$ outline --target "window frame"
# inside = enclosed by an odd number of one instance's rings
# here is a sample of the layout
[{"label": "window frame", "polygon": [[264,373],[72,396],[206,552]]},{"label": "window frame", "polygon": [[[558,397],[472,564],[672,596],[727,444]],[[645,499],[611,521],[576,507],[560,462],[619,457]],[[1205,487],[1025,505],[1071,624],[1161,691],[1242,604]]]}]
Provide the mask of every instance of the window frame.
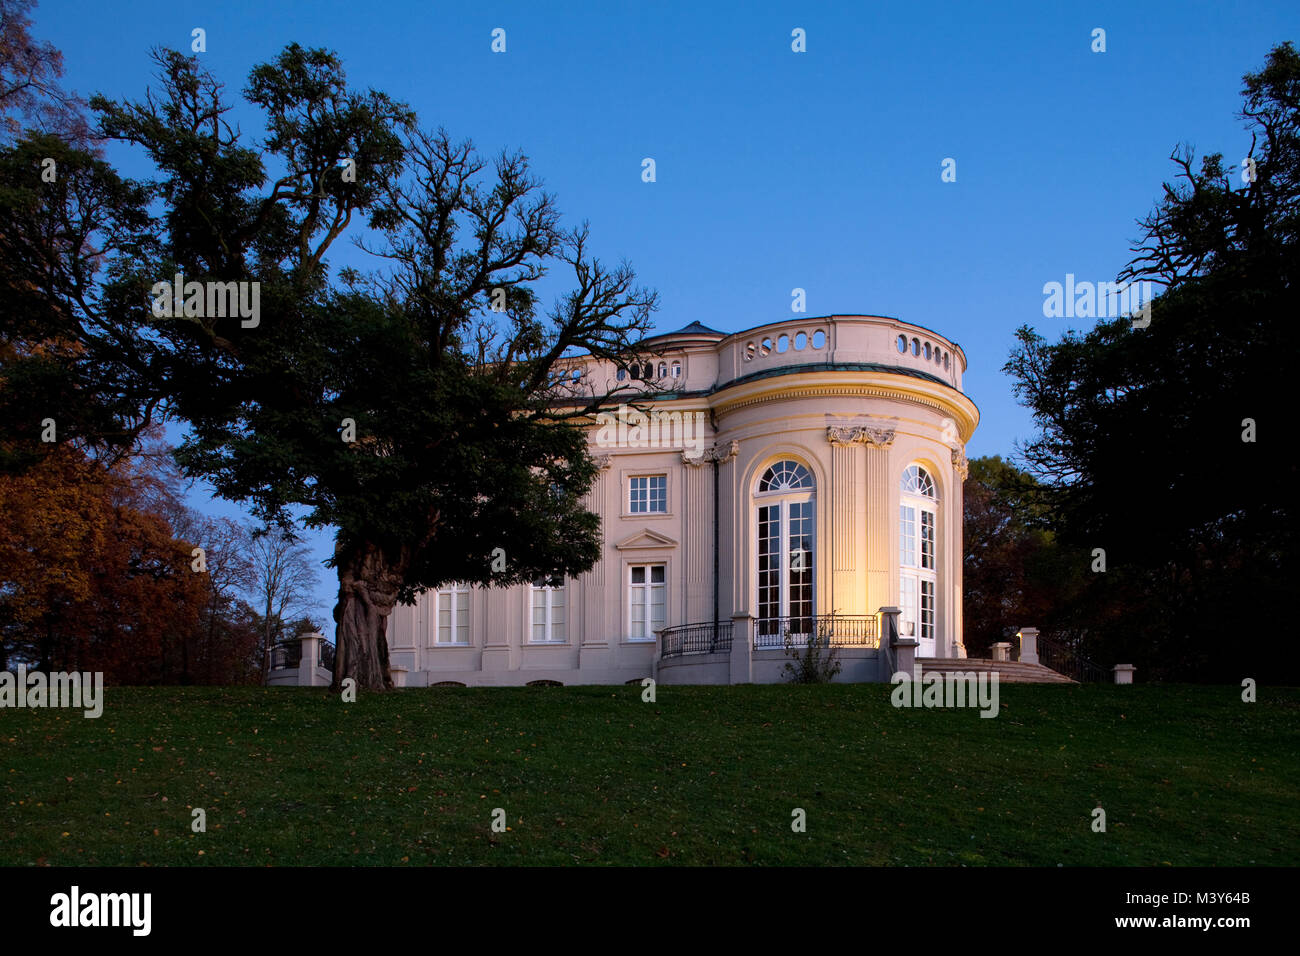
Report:
[{"label": "window frame", "polygon": [[[662,472],[652,473],[632,474],[627,476],[627,491],[624,501],[627,516],[664,516],[670,514],[668,497],[669,489],[668,475]],[[645,480],[645,492],[646,509],[638,510],[633,506],[637,503],[634,499],[635,482]],[[654,483],[656,479],[662,481],[662,509],[655,509],[650,507],[655,500],[654,492]]]},{"label": "window frame", "polygon": [[[784,643],[784,636],[764,631],[761,622],[797,619],[810,621],[816,617],[818,562],[817,557],[818,525],[816,501],[817,480],[808,465],[793,458],[781,458],[771,463],[760,472],[751,497],[754,541],[753,592],[757,634],[765,639],[762,646],[777,646]],[[772,552],[777,558],[775,585],[765,584],[765,577],[772,574],[773,568],[761,568],[763,557],[769,553],[762,550],[767,539],[762,536],[765,509],[775,509],[776,550]],[[792,558],[792,524],[795,520],[808,523],[807,532],[798,536],[807,540],[807,548],[797,549],[807,556],[807,567],[797,569]],[[772,601],[763,602],[764,590],[775,586],[776,617],[762,616],[761,609]],[[807,633],[790,634],[795,644],[807,640]],[[779,482],[762,490],[770,475]],[[793,610],[794,603],[806,604],[807,610]],[[802,594],[797,602],[792,598],[796,586]],[[807,581],[795,581],[795,575],[806,575]],[[777,471],[778,466],[795,465]]]},{"label": "window frame", "polygon": [[[471,590],[470,585],[461,582],[457,582],[450,585],[438,588],[434,593],[434,603],[432,619],[432,636],[431,646],[438,648],[473,646]],[[449,620],[449,631],[453,636],[462,625],[456,620],[461,616],[457,598],[461,595],[465,596],[463,612],[463,625],[466,635],[466,641],[441,641],[442,623],[441,618],[444,596],[450,597]]]},{"label": "window frame", "polygon": [[[557,575],[537,579],[530,583],[528,589],[528,644],[540,646],[545,645],[563,645],[569,643],[568,628],[569,623],[567,594],[568,582],[562,577]],[[537,622],[535,617],[537,609],[536,595],[540,593],[547,594],[544,602],[545,618],[543,625],[545,637],[539,641],[535,636]],[[554,612],[558,603],[564,609],[563,634],[558,640],[554,635],[556,624],[554,620]],[[538,580],[553,582],[539,586]],[[560,594],[561,602],[555,602],[555,594]]]},{"label": "window frame", "polygon": [[897,548],[899,577],[900,636],[933,643],[937,654],[938,642],[939,499],[938,486],[928,468],[914,461],[904,468],[899,481],[899,518]]},{"label": "window frame", "polygon": [[[658,589],[662,595],[661,605],[663,613],[663,618],[659,625],[660,629],[667,626],[668,598],[668,569],[667,562],[662,560],[637,560],[626,564],[625,586],[627,598],[627,605],[625,626],[626,640],[630,643],[652,643],[657,640],[652,612],[654,591]],[[646,634],[639,636],[635,634],[633,616],[638,592],[644,594],[644,605],[646,616],[642,623]],[[646,573],[646,580],[639,584],[633,581],[634,574],[637,569],[643,569]],[[663,580],[657,583],[653,581],[653,569],[662,569]]]}]

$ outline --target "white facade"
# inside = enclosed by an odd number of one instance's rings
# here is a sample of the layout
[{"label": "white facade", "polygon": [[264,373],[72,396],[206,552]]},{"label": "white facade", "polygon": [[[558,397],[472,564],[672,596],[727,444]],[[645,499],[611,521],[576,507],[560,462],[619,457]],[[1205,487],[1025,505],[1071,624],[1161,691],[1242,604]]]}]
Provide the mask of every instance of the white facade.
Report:
[{"label": "white facade", "polygon": [[591,450],[602,468],[588,505],[603,520],[603,556],[590,572],[552,587],[448,588],[423,594],[415,606],[397,606],[389,620],[388,641],[395,683],[418,687],[448,682],[471,685],[624,683],[652,676],[664,682],[707,683],[780,680],[784,636],[819,628],[835,637],[844,680],[884,680],[879,608],[899,606],[901,636],[916,638],[918,656],[961,657],[961,482],[965,475],[965,448],[979,415],[960,387],[967,360],[958,345],[928,330],[885,317],[835,316],[795,319],[728,335],[697,325],[647,341],[644,366],[654,385],[618,375],[611,364],[573,359],[574,390],[626,385],[659,419],[681,413],[653,431],[632,414],[618,431],[605,419],[590,426]]}]

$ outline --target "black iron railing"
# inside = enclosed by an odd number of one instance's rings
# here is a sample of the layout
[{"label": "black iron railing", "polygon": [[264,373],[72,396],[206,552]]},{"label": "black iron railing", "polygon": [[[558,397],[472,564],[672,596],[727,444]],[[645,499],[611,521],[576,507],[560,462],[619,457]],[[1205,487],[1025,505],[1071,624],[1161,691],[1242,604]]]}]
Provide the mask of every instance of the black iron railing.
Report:
[{"label": "black iron railing", "polygon": [[822,615],[813,616],[755,619],[754,649],[783,648],[788,637],[793,644],[805,644],[810,635],[815,635],[827,646],[879,647],[879,633],[878,618],[874,615]]},{"label": "black iron railing", "polygon": [[[272,645],[271,658],[271,670],[297,669],[300,665],[302,654],[302,644],[300,639],[289,640]],[[334,668],[336,649],[334,644],[322,640],[320,646],[320,655],[319,666],[332,672]]]},{"label": "black iron railing", "polygon": [[[1040,663],[1057,672],[1078,682],[1105,682],[1107,678],[1107,671],[1074,648],[1044,637],[1040,634],[1037,639],[1037,652]],[[1017,646],[1017,660],[1019,655]]]},{"label": "black iron railing", "polygon": [[732,644],[732,621],[715,623],[710,622],[675,626],[661,631],[660,658],[667,658],[686,655],[730,652]]},{"label": "black iron railing", "polygon": [[301,641],[293,640],[274,644],[271,650],[271,670],[297,669],[301,661]]}]

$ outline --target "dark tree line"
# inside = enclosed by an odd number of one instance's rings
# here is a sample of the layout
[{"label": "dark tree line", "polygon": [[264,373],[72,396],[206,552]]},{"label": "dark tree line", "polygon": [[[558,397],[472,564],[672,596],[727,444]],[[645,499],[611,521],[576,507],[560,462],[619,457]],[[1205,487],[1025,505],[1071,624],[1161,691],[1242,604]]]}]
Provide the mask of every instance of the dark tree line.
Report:
[{"label": "dark tree line", "polygon": [[[1152,281],[1162,286],[1145,329],[1123,318],[1050,342],[1029,327],[1019,329],[1019,345],[1006,366],[1021,400],[1032,410],[1039,433],[1020,450],[1034,485],[1030,499],[1057,541],[1088,567],[1075,618],[1092,616],[1088,645],[1104,662],[1131,661],[1148,677],[1235,681],[1249,677],[1293,682],[1297,658],[1288,611],[1297,576],[1296,461],[1288,423],[1295,402],[1292,365],[1300,353],[1298,271],[1300,256],[1300,58],[1289,42],[1272,50],[1262,71],[1244,76],[1242,117],[1252,137],[1247,162],[1232,167],[1218,153],[1206,155],[1197,169],[1190,147],[1179,147],[1172,156],[1179,173],[1147,217],[1121,281]],[[1105,552],[1105,572],[1090,571],[1095,549]]]}]

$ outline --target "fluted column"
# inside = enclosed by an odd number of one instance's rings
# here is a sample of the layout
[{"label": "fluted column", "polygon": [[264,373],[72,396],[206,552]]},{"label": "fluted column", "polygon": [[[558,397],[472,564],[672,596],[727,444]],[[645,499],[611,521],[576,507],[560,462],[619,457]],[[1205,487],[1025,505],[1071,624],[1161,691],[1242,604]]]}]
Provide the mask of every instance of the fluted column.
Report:
[{"label": "fluted column", "polygon": [[895,496],[890,492],[898,487],[898,480],[891,467],[891,448],[895,435],[894,429],[870,429],[865,453],[867,497],[866,509],[867,541],[867,605],[868,609],[895,605],[899,599],[894,556],[898,550],[893,530],[896,517]]},{"label": "fluted column", "polygon": [[860,558],[858,529],[862,522],[858,515],[858,503],[860,499],[859,461],[861,457],[856,433],[858,429],[830,428],[827,437],[831,444],[831,472],[828,516],[831,536],[831,561],[830,592],[821,610],[842,614],[865,614],[865,570]]},{"label": "fluted column", "polygon": [[[895,437],[894,428],[871,426],[828,427],[827,436],[832,445],[833,516],[833,574],[834,598],[838,610],[846,614],[866,614],[879,607],[893,604],[897,588],[892,576],[891,545],[890,447]],[[859,455],[855,445],[865,445],[865,455]],[[853,519],[845,520],[846,509]]]},{"label": "fluted column", "polygon": [[[617,573],[607,575],[607,542],[603,526],[601,533],[601,556],[591,569],[579,578],[581,595],[571,595],[570,600],[581,600],[581,614],[573,617],[582,622],[581,644],[606,644],[611,635],[606,631],[610,625],[607,612],[611,606],[616,609],[621,606],[617,598],[617,591],[612,595],[607,593],[607,580],[612,581],[617,589]],[[591,512],[602,517],[602,523],[610,512],[606,507],[609,481],[609,473],[613,460],[611,455],[594,456],[599,472],[588,493],[586,505]]]},{"label": "fluted column", "polygon": [[720,465],[736,457],[740,444],[734,441],[709,447],[697,456],[690,457],[683,453],[682,460],[685,466],[684,483],[684,539],[682,552],[685,565],[683,577],[683,599],[677,605],[682,616],[679,623],[711,622],[713,613],[714,531],[715,510],[713,476],[714,461]]}]

